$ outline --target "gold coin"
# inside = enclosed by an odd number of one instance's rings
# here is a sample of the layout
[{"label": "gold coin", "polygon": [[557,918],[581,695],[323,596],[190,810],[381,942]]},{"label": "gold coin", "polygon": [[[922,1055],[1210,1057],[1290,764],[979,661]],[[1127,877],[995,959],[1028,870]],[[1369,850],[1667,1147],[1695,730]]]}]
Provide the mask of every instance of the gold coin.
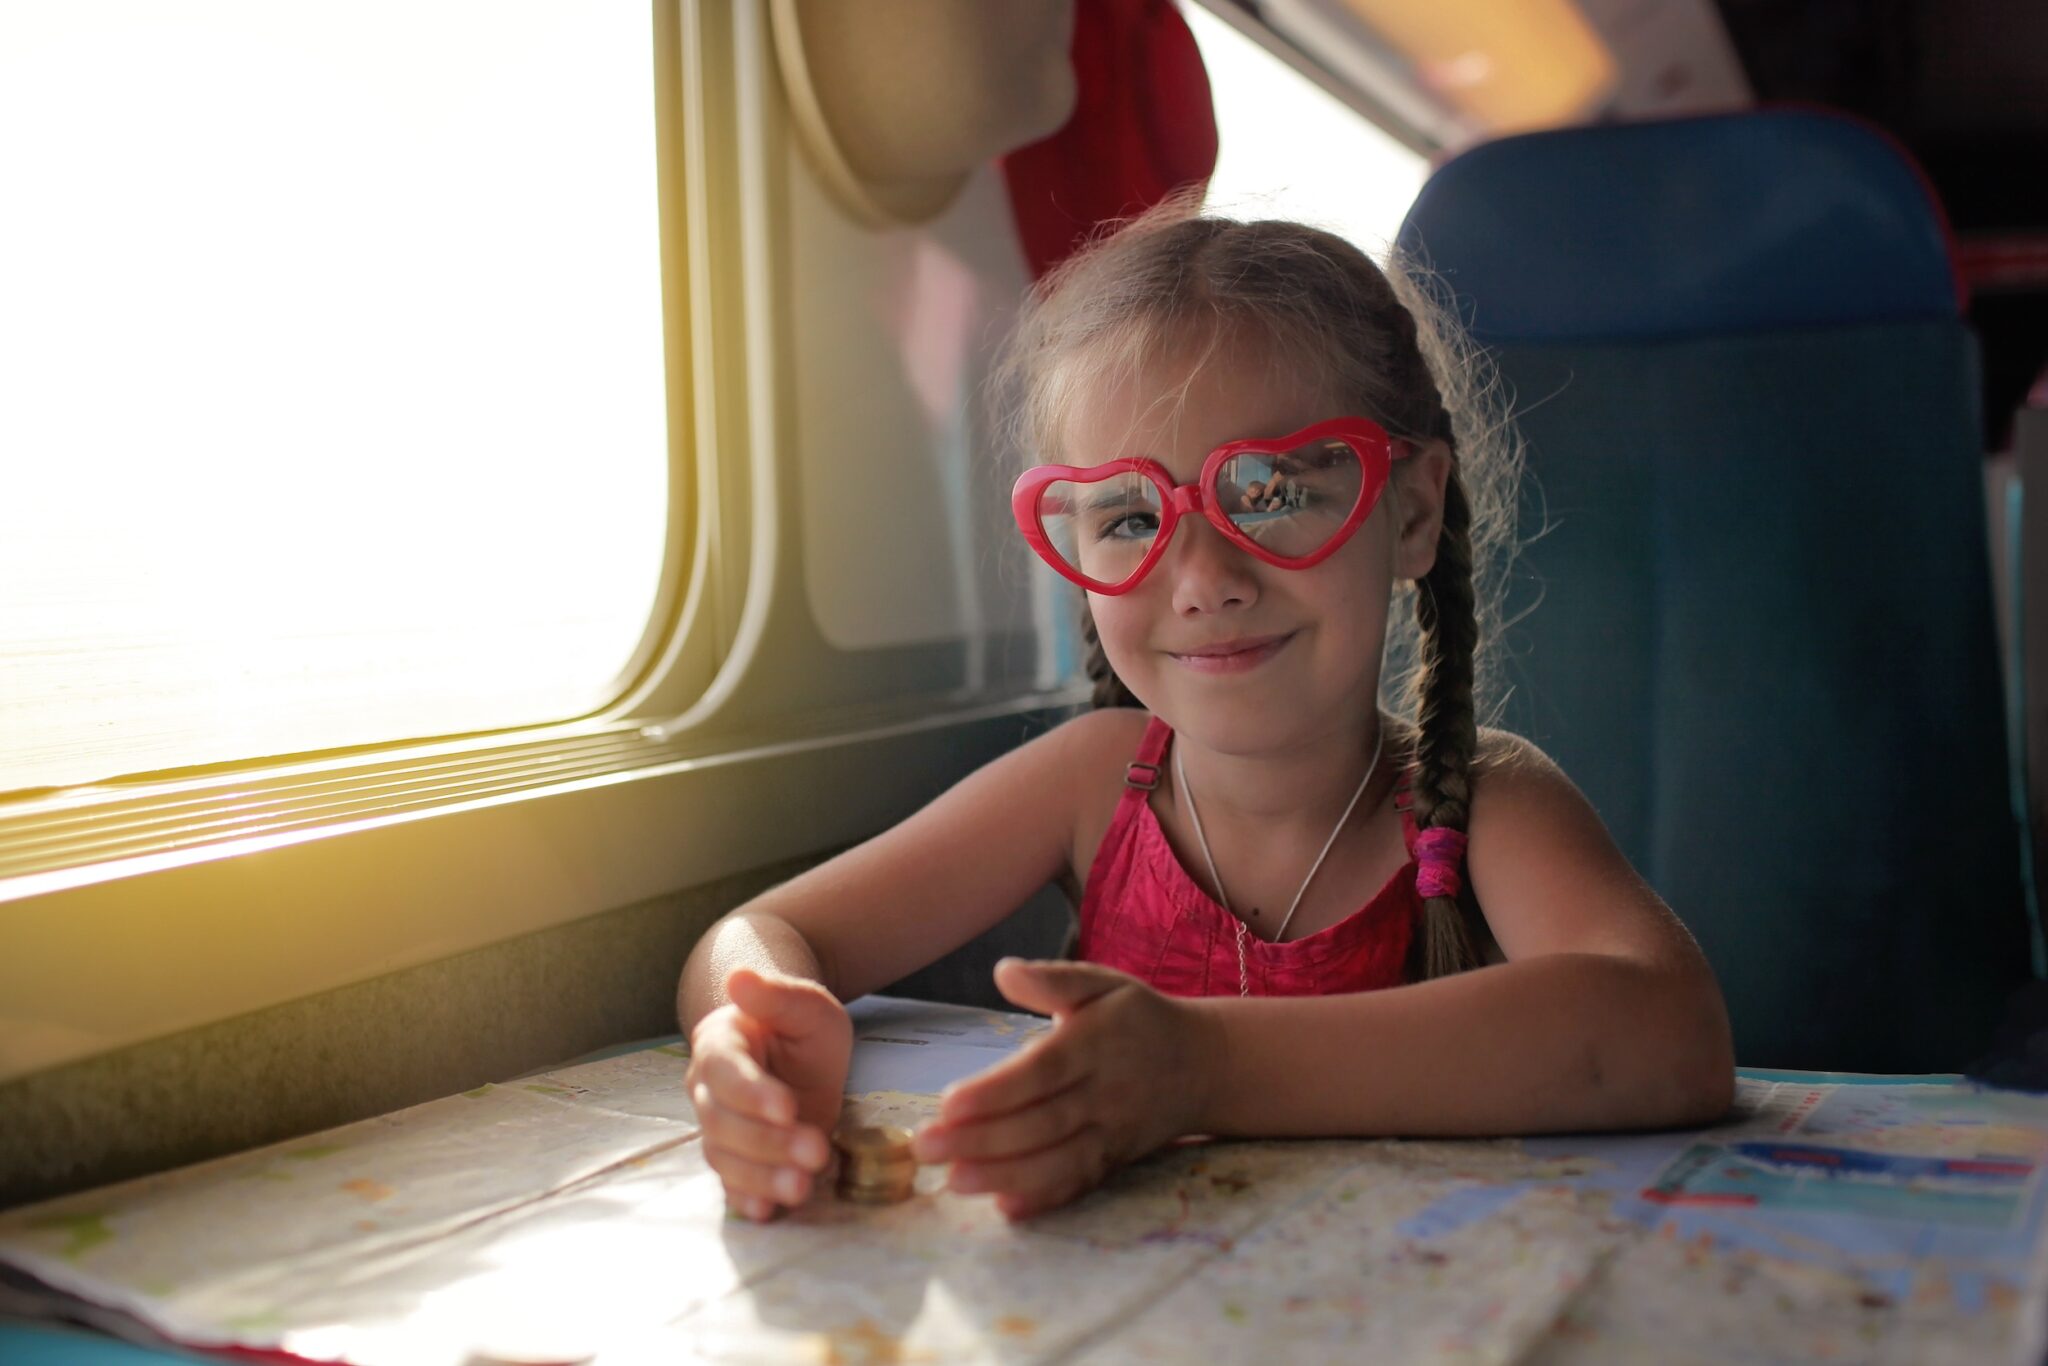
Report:
[{"label": "gold coin", "polygon": [[918,1165],[912,1153],[910,1132],[897,1126],[880,1125],[874,1126],[846,1126],[833,1136],[841,1157],[836,1190],[842,1198],[863,1203],[894,1203],[909,1199],[914,1192],[914,1183]]},{"label": "gold coin", "polygon": [[915,1168],[907,1168],[884,1176],[863,1178],[842,1173],[837,1189],[842,1198],[869,1203],[891,1203],[909,1198],[914,1192]]},{"label": "gold coin", "polygon": [[912,1138],[909,1131],[899,1126],[887,1125],[844,1126],[834,1134],[834,1142],[845,1152],[852,1154],[877,1154],[909,1158]]}]

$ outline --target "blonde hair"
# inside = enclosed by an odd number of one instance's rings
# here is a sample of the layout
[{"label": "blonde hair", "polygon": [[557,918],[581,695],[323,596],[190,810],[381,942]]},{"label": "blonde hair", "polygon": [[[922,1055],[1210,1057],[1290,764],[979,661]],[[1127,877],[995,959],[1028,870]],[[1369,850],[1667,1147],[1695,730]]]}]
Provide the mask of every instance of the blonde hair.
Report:
[{"label": "blonde hair", "polygon": [[[1492,369],[1437,300],[1424,276],[1396,253],[1383,270],[1343,237],[1304,224],[1204,216],[1196,195],[1182,195],[1117,228],[1038,282],[997,372],[1017,447],[1038,461],[1056,457],[1059,435],[1082,397],[1201,344],[1206,357],[1230,340],[1262,343],[1270,363],[1322,378],[1327,391],[1398,438],[1445,441],[1453,456],[1435,565],[1423,579],[1396,588],[1381,684],[1382,706],[1415,727],[1413,801],[1417,826],[1465,829],[1481,707],[1498,705],[1490,642],[1497,636],[1502,591],[1515,544],[1514,517],[1522,450]],[[1412,974],[1432,978],[1477,965],[1478,957],[1465,917],[1452,898],[1429,899]],[[1083,628],[1096,706],[1137,704],[1107,663],[1084,603]]]}]

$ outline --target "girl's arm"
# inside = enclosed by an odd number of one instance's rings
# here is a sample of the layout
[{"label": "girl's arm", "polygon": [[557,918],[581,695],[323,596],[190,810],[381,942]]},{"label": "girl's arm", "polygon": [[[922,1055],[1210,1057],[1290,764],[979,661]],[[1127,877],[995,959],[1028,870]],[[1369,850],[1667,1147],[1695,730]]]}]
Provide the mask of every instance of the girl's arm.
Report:
[{"label": "girl's arm", "polygon": [[1476,784],[1470,826],[1469,878],[1507,961],[1428,983],[1350,995],[1303,998],[1169,998],[1121,972],[1085,963],[999,963],[995,980],[1011,1000],[1059,1019],[1052,1034],[987,1071],[947,1089],[937,1117],[916,1138],[922,1160],[952,1162],[953,1189],[994,1194],[999,1210],[1013,1219],[1060,1204],[1096,1185],[1109,1170],[1183,1133],[1247,1136],[1481,1135],[1705,1123],[1724,1111],[1732,1098],[1733,1066],[1727,1016],[1711,972],[1690,936],[1627,864],[1580,793],[1532,746],[1490,736],[1495,757]]},{"label": "girl's arm", "polygon": [[1733,1052],[1726,1010],[1709,965],[1685,929],[1624,859],[1582,793],[1535,747],[1503,735],[1476,780],[1469,826],[1468,879],[1507,962],[1399,989],[1339,997],[1189,1002],[1209,1041],[1197,1127],[1230,1135],[1500,1134],[1697,1124],[1716,1119],[1733,1099]]},{"label": "girl's arm", "polygon": [[722,1180],[731,1207],[757,1220],[804,1201],[829,1158],[827,1136],[838,1116],[852,1048],[851,1023],[841,1003],[902,976],[992,925],[1071,864],[1080,782],[1099,772],[1104,727],[1130,728],[1130,719],[1088,717],[1069,723],[986,766],[897,827],[755,899],[715,924],[692,951],[679,986],[678,1014],[692,1044],[686,1084],[702,1128],[705,1159]]},{"label": "girl's arm", "polygon": [[1136,746],[1127,736],[1133,713],[1093,712],[1075,718],[977,770],[909,819],[752,900],[711,926],[691,952],[679,986],[678,1013],[685,1031],[726,1001],[724,982],[734,968],[745,967],[818,981],[841,1001],[852,1000],[919,969],[994,925],[1071,866],[1077,816],[1091,785],[1101,786],[1110,745]]}]

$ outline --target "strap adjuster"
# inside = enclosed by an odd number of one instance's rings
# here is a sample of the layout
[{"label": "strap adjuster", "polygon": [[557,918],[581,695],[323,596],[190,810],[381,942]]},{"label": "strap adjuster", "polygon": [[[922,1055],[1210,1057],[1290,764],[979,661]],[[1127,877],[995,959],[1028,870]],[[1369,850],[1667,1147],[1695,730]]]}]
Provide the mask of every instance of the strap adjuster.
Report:
[{"label": "strap adjuster", "polygon": [[1124,782],[1127,787],[1147,791],[1155,790],[1159,786],[1162,770],[1160,765],[1139,761],[1133,761],[1127,765]]}]

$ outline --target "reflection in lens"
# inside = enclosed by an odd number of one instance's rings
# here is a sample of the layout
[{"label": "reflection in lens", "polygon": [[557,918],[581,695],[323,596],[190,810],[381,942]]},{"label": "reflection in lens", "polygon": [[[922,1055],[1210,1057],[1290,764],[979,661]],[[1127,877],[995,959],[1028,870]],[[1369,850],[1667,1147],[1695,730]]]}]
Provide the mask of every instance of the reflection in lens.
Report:
[{"label": "reflection in lens", "polygon": [[1333,438],[1279,453],[1246,453],[1225,461],[1216,478],[1216,497],[1224,512],[1245,535],[1271,553],[1284,558],[1302,558],[1323,548],[1341,529],[1358,502],[1363,482],[1363,461],[1348,443]]},{"label": "reflection in lens", "polygon": [[1128,472],[1090,483],[1063,480],[1051,482],[1039,493],[1038,518],[1056,552],[1066,564],[1088,578],[1104,584],[1117,584],[1134,572],[1152,546],[1161,522],[1161,499],[1157,487],[1144,476]]}]

